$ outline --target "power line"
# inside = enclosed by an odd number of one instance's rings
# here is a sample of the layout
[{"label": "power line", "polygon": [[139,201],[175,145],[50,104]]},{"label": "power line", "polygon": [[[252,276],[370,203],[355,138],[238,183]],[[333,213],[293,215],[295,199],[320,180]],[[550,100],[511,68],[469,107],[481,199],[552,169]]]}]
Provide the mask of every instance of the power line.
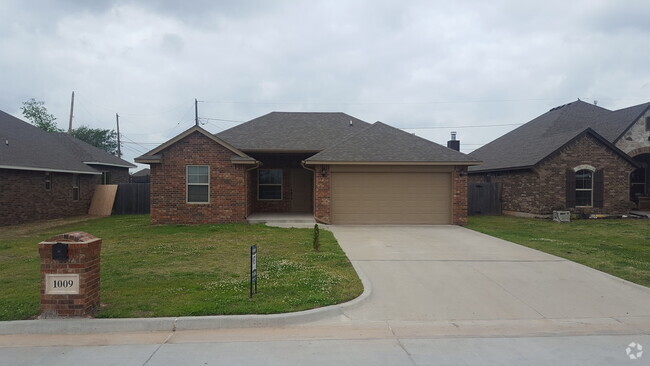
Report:
[{"label": "power line", "polygon": [[[454,100],[438,100],[414,102],[401,102],[379,101],[359,101],[355,102],[347,101],[332,101],[320,102],[298,101],[248,101],[244,100],[236,101],[221,100],[209,101],[205,101],[206,103],[227,104],[240,104],[263,105],[295,105],[299,104],[304,105],[386,105],[421,105],[444,104],[457,104],[480,103],[497,103],[550,101],[560,101],[573,100],[573,97],[569,98],[529,98],[497,99]],[[590,100],[594,98],[586,97],[581,100]],[[600,98],[603,99],[612,99],[610,98]]]},{"label": "power line", "polygon": [[248,122],[246,121],[240,120],[236,120],[224,119],[214,118],[200,117],[200,119],[209,120],[220,121],[224,122],[241,123]]},{"label": "power line", "polygon": [[524,124],[522,123],[513,123],[511,124],[502,124],[480,125],[472,125],[450,126],[444,126],[422,127],[402,127],[401,129],[417,130],[420,129],[429,129],[450,128],[454,129],[463,128],[474,128],[491,127],[514,126],[519,126]]}]

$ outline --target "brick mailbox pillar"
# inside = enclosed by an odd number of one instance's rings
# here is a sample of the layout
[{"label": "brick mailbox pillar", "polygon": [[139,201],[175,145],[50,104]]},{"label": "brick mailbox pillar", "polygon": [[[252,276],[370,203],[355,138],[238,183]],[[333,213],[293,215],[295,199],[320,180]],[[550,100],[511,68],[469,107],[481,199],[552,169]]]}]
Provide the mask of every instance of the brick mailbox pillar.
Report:
[{"label": "brick mailbox pillar", "polygon": [[60,317],[86,317],[94,315],[99,306],[100,274],[100,254],[102,240],[84,232],[72,232],[54,236],[38,244],[41,262],[41,318]]}]

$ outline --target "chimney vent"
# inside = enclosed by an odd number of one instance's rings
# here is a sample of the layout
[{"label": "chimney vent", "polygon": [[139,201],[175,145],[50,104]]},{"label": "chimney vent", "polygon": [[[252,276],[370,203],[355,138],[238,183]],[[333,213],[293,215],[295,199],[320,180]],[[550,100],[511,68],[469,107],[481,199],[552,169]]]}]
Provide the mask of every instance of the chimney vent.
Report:
[{"label": "chimney vent", "polygon": [[459,151],[460,151],[460,141],[456,139],[456,137],[457,133],[454,131],[452,132],[451,133],[451,141],[450,139],[447,143],[447,147],[454,150]]}]

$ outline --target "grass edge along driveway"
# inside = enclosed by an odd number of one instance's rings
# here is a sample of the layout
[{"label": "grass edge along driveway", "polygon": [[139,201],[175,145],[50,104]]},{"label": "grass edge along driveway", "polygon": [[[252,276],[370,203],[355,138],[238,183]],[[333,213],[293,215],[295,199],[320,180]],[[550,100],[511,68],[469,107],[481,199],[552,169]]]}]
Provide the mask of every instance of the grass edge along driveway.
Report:
[{"label": "grass edge along driveway", "polygon": [[548,219],[536,219],[507,216],[469,216],[467,228],[576,262],[650,288],[650,221],[638,219],[620,219],[574,220],[569,223],[558,223]]},{"label": "grass edge along driveway", "polygon": [[[0,292],[0,320],[28,319],[37,316],[39,311],[40,267],[37,244],[53,235],[73,231],[84,231],[102,239],[101,270],[101,308],[96,317],[109,318],[218,315],[235,314],[265,314],[300,311],[345,302],[362,294],[363,287],[353,267],[330,231],[320,230],[321,251],[317,252],[312,249],[313,230],[276,228],[263,225],[235,224],[150,226],[148,215],[125,215],[84,221],[52,227],[39,225],[14,227],[0,227],[0,277],[6,279]],[[249,300],[250,245],[257,245],[258,294]]]}]

